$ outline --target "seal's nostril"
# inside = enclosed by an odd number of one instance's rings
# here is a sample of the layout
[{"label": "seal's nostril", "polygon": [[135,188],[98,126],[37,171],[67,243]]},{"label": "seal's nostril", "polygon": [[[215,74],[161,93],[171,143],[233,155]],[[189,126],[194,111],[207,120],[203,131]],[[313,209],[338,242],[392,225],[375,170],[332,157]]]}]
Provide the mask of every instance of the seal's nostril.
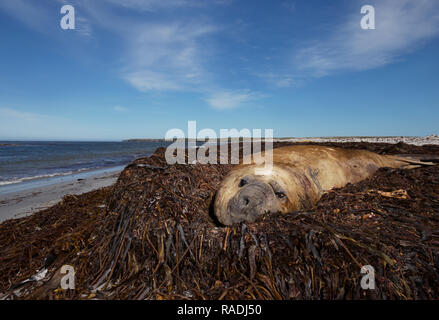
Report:
[{"label": "seal's nostril", "polygon": [[243,202],[244,206],[248,206],[248,205],[250,202],[249,198],[246,196],[244,197],[243,198]]},{"label": "seal's nostril", "polygon": [[243,179],[240,181],[239,187],[242,187],[248,184],[247,180]]}]

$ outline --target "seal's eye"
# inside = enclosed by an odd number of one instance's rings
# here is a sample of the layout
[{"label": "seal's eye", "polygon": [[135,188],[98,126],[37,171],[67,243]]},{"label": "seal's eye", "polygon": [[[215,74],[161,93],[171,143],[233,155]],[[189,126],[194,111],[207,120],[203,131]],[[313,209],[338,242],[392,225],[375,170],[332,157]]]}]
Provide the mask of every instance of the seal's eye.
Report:
[{"label": "seal's eye", "polygon": [[248,184],[248,181],[244,179],[242,179],[239,184],[239,187],[242,187]]},{"label": "seal's eye", "polygon": [[286,196],[287,195],[283,192],[277,192],[275,193],[278,198],[281,199],[285,198]]}]

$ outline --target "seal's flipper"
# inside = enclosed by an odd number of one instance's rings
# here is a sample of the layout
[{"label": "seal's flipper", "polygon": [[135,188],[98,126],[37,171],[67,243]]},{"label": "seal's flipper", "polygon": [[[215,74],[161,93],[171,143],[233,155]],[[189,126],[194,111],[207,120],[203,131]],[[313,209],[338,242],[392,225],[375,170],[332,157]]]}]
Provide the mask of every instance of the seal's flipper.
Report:
[{"label": "seal's flipper", "polygon": [[394,156],[396,156],[400,158],[408,159],[425,163],[426,162],[437,163],[435,164],[439,163],[439,155],[425,154],[398,154]]},{"label": "seal's flipper", "polygon": [[398,155],[394,156],[387,156],[397,162],[399,165],[398,167],[402,169],[413,169],[418,168],[424,166],[433,166],[437,164],[431,161],[424,161],[427,159],[431,159],[431,156],[427,158],[425,155],[407,155],[399,156],[401,155]]}]

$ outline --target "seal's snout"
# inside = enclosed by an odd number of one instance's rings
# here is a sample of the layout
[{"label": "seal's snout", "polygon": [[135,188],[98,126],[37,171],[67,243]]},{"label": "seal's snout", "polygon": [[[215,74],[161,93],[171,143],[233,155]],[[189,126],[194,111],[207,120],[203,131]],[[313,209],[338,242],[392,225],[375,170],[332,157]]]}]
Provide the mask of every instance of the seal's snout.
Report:
[{"label": "seal's snout", "polygon": [[263,204],[263,201],[266,196],[263,191],[265,191],[263,189],[257,186],[250,186],[248,187],[247,187],[238,194],[237,205],[238,203],[238,209],[245,210],[256,207]]},{"label": "seal's snout", "polygon": [[272,213],[282,212],[286,212],[289,203],[284,182],[280,178],[279,168],[268,175],[257,175],[253,173],[257,166],[244,166],[228,175],[223,181],[215,196],[214,209],[214,213],[220,223],[224,225],[229,226],[243,222],[253,222],[262,216]]},{"label": "seal's snout", "polygon": [[272,191],[269,185],[261,182],[253,182],[253,183],[242,185],[241,190],[229,201],[228,208],[228,213],[234,223],[245,221],[251,222],[255,221],[257,217],[265,213],[269,212],[269,209],[273,192]]}]

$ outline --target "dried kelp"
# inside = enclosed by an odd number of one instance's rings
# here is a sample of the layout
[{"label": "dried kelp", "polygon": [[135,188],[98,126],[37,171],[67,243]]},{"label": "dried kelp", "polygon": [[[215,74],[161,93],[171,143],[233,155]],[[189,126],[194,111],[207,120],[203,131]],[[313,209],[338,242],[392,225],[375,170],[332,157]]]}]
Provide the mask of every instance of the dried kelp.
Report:
[{"label": "dried kelp", "polygon": [[[328,192],[313,210],[282,215],[270,215],[252,224],[241,224],[231,228],[219,226],[212,213],[212,201],[219,184],[233,165],[167,165],[163,149],[159,149],[153,156],[137,160],[125,168],[115,186],[76,197],[68,197],[56,206],[27,218],[0,224],[0,290],[6,298],[35,299],[295,299],[439,299],[439,166],[409,170],[381,169],[371,179]],[[322,143],[327,145],[366,149],[381,153],[400,154],[439,155],[439,148],[434,146],[417,147],[401,144],[396,145],[355,143],[344,144]],[[62,264],[73,265],[76,271],[76,290],[62,290],[56,281]],[[362,290],[361,285],[361,268],[367,264],[375,268],[376,290]],[[49,274],[42,280],[20,284],[45,266]]]}]

